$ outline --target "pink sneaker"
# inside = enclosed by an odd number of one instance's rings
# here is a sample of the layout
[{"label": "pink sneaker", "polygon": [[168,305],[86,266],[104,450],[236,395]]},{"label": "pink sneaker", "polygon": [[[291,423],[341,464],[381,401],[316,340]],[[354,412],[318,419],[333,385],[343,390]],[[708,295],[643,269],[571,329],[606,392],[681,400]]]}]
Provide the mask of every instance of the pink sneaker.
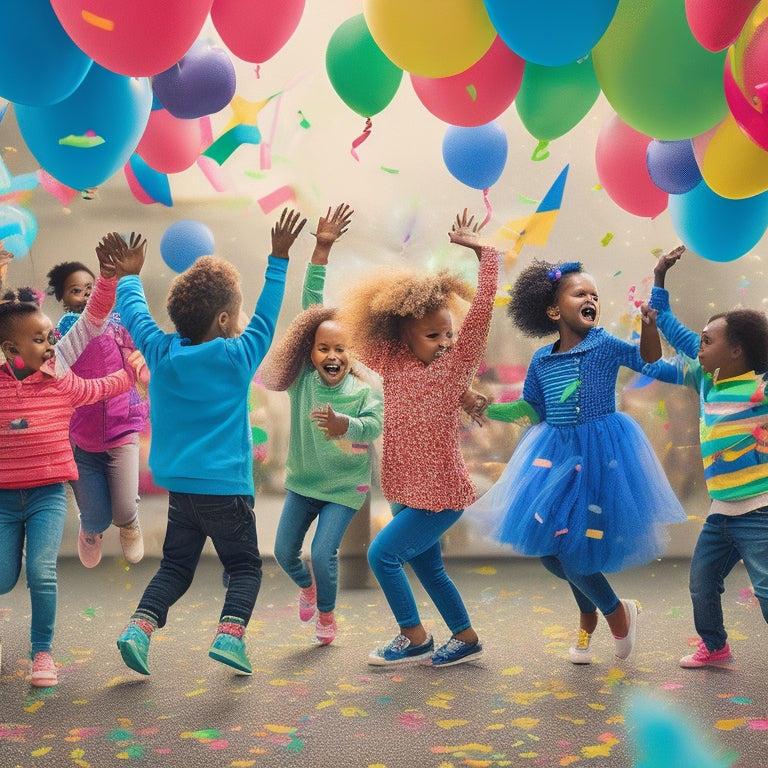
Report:
[{"label": "pink sneaker", "polygon": [[699,641],[697,651],[682,658],[679,663],[682,668],[698,668],[710,665],[717,665],[722,662],[730,660],[732,656],[728,642],[726,642],[723,648],[715,651],[709,651],[703,641]]},{"label": "pink sneaker", "polygon": [[299,616],[301,622],[308,623],[314,618],[317,608],[316,601],[316,588],[314,582],[310,587],[300,589],[299,600]]},{"label": "pink sneaker", "polygon": [[30,680],[32,686],[40,688],[44,688],[56,686],[58,682],[56,667],[50,652],[37,652],[34,655]]},{"label": "pink sneaker", "polygon": [[102,556],[102,543],[103,533],[91,534],[85,534],[80,527],[78,539],[78,553],[81,563],[87,568],[93,568],[99,564]]},{"label": "pink sneaker", "polygon": [[337,625],[332,611],[327,613],[321,613],[318,618],[316,624],[316,635],[319,642],[323,645],[330,644],[335,638],[337,634]]}]

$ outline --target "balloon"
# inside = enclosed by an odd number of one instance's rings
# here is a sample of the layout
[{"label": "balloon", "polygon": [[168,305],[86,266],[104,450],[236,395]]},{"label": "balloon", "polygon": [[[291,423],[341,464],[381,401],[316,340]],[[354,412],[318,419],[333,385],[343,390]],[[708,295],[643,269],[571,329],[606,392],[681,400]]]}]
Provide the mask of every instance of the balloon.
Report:
[{"label": "balloon", "polygon": [[160,247],[161,256],[166,264],[174,271],[181,273],[193,264],[195,260],[201,256],[214,254],[215,246],[213,233],[206,225],[198,221],[186,219],[178,221],[168,227],[161,238]]},{"label": "balloon", "polygon": [[402,70],[395,66],[380,50],[371,36],[363,15],[359,14],[348,19],[339,26],[330,38],[326,52],[326,69],[331,83],[334,89],[347,106],[362,116],[368,118],[384,109],[394,97],[402,79]]},{"label": "balloon", "polygon": [[[100,185],[122,167],[135,149],[147,123],[152,103],[151,87],[147,79],[130,78],[113,73],[94,63],[81,84],[71,95],[57,104],[36,107],[21,105],[14,106],[19,129],[27,146],[40,164],[49,174],[65,185],[80,190]],[[94,140],[103,139],[103,143],[87,147],[89,134]],[[86,146],[77,146],[79,138]]]},{"label": "balloon", "polygon": [[740,200],[732,200],[716,195],[703,180],[696,188],[682,195],[671,195],[669,199],[669,214],[676,233],[687,247],[703,258],[718,262],[727,262],[735,260],[748,252],[759,242],[768,226],[768,192]]},{"label": "balloon", "polygon": [[146,128],[135,150],[138,155],[152,168],[163,173],[176,173],[187,169],[195,163],[203,148],[202,130],[200,120],[183,120],[173,116],[166,109],[157,109],[151,111]]},{"label": "balloon", "polygon": [[215,0],[211,10],[211,19],[220,37],[229,50],[241,60],[256,63],[261,63],[269,60],[282,48],[294,33],[302,17],[306,0]]},{"label": "balloon", "polygon": [[595,152],[596,169],[600,183],[613,201],[624,210],[637,216],[653,218],[663,211],[667,206],[668,195],[654,184],[649,174],[646,163],[646,155],[651,138],[640,133],[623,122],[618,115],[614,115],[604,123],[598,136]]},{"label": "balloon", "polygon": [[52,9],[49,0],[6,0],[3,6],[3,64],[0,68],[0,96],[12,102],[33,105],[44,105],[58,102],[72,93],[83,80],[93,62],[72,41],[64,30]]},{"label": "balloon", "polygon": [[725,53],[711,53],[702,48],[693,37],[685,16],[685,9],[681,0],[622,0],[608,29],[592,51],[595,71],[601,87],[610,104],[626,123],[646,135],[665,140],[680,140],[702,133],[721,120],[727,111],[722,84],[722,70]]},{"label": "balloon", "polygon": [[502,174],[507,160],[508,144],[506,135],[498,123],[492,122],[485,125],[474,127],[449,126],[443,138],[442,149],[444,163],[451,174],[464,184],[475,189],[484,190],[492,186]]},{"label": "balloon", "polygon": [[701,181],[702,176],[696,161],[691,140],[670,141],[652,140],[648,145],[646,158],[647,168],[651,179],[658,188],[670,194],[682,194],[694,188]]},{"label": "balloon", "polygon": [[489,49],[497,34],[482,4],[475,0],[364,0],[363,10],[370,33],[385,55],[400,68],[416,75],[432,78],[448,77],[465,71],[479,60]]},{"label": "balloon", "polygon": [[38,223],[36,217],[25,207],[11,205],[0,205],[0,239],[3,243],[4,248],[18,258],[24,256],[29,250],[37,235],[38,229]]},{"label": "balloon", "polygon": [[570,0],[540,0],[536,2],[511,2],[507,0],[485,0],[485,6],[492,23],[508,46],[526,60],[540,65],[557,67],[576,61],[588,53],[603,35],[616,11],[618,0],[591,0],[587,2],[574,2]]},{"label": "balloon", "polygon": [[450,124],[462,126],[475,126],[487,123],[499,116],[514,100],[521,83],[525,62],[505,45],[501,38],[497,38],[481,59],[464,72],[446,78],[428,78],[411,74],[411,82],[419,100],[433,115]]},{"label": "balloon", "polygon": [[125,3],[112,0],[51,0],[51,4],[64,29],[79,48],[102,66],[116,73],[133,76],[150,76],[166,70],[183,56],[197,38],[211,8],[212,0],[131,0]]},{"label": "balloon", "polygon": [[719,51],[726,48],[735,41],[755,6],[759,0],[728,0],[727,4],[719,0],[685,0],[686,15],[687,21],[692,33],[698,42],[706,49],[712,51]]},{"label": "balloon", "polygon": [[515,101],[515,106],[522,123],[530,134],[540,140],[551,141],[567,133],[584,118],[596,101],[600,93],[600,87],[594,71],[591,56],[587,56],[579,60],[559,67],[549,67],[527,62],[520,88]]},{"label": "balloon", "polygon": [[194,119],[218,112],[229,104],[236,91],[236,75],[234,66],[225,50],[205,44],[196,44],[175,64],[167,70],[154,76],[152,80],[153,93],[159,100],[164,108],[175,117],[183,119]]}]

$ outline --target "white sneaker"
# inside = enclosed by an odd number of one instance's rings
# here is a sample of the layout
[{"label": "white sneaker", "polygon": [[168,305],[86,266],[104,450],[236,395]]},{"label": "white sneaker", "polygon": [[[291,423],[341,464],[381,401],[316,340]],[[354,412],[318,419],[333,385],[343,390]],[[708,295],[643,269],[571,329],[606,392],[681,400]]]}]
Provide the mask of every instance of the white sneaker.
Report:
[{"label": "white sneaker", "polygon": [[620,600],[628,614],[628,631],[626,636],[622,638],[614,638],[615,648],[615,656],[621,659],[627,659],[632,652],[635,644],[637,619],[640,609],[636,600]]},{"label": "white sneaker", "polygon": [[578,637],[576,643],[569,648],[569,660],[574,664],[590,664],[592,661],[592,652],[590,647],[592,635],[585,630],[580,628],[578,632]]},{"label": "white sneaker", "polygon": [[129,563],[138,563],[144,557],[144,546],[142,534],[138,520],[135,521],[125,526],[119,527],[119,532],[121,545],[125,559]]}]

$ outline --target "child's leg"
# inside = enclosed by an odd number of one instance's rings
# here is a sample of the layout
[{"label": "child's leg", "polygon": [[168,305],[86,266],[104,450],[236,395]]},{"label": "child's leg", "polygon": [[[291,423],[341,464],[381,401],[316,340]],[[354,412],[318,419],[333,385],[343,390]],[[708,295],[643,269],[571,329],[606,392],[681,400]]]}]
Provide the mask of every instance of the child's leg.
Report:
[{"label": "child's leg", "polygon": [[308,498],[288,490],[279,521],[274,544],[274,555],[278,563],[297,586],[303,589],[309,588],[313,582],[312,575],[306,563],[301,559],[302,545],[307,532],[311,524],[320,511],[323,502]]},{"label": "child's leg", "polygon": [[111,503],[111,522],[118,527],[125,527],[135,522],[138,516],[139,486],[139,447],[138,436],[135,436],[133,441],[109,450],[108,454],[110,459],[107,465],[107,478]]},{"label": "child's leg", "polygon": [[738,549],[742,557],[756,596],[761,606],[764,619],[768,622],[768,508],[761,508],[746,515],[730,518],[728,522],[729,532],[737,531],[739,535]]},{"label": "child's leg", "polygon": [[108,452],[88,452],[74,445],[73,452],[78,469],[79,479],[70,481],[80,514],[80,528],[85,535],[102,534],[112,523],[112,503],[108,478],[110,457]]},{"label": "child's leg", "polygon": [[332,503],[325,503],[320,512],[316,529],[311,546],[313,570],[317,592],[317,608],[322,613],[328,613],[335,609],[338,586],[338,550],[344,534],[357,510],[343,505]]},{"label": "child's leg", "polygon": [[0,489],[0,594],[5,594],[11,591],[17,583],[20,574],[24,547],[25,528],[22,514],[23,490]]}]

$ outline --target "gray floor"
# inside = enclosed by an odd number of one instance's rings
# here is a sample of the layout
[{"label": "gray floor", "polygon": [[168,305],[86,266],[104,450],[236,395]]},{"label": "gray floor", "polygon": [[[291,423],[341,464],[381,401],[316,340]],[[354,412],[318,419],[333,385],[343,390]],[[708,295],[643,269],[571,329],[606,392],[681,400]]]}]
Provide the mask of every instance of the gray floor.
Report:
[{"label": "gray floor", "polygon": [[[724,603],[735,659],[724,669],[683,670],[676,664],[694,634],[687,588],[687,561],[665,560],[611,578],[620,595],[641,600],[637,653],[624,663],[613,658],[612,641],[604,621],[595,636],[596,662],[575,668],[566,658],[574,634],[576,613],[569,590],[531,559],[453,559],[448,563],[486,648],[478,663],[439,670],[416,666],[380,669],[365,664],[369,649],[392,638],[395,627],[379,588],[342,589],[339,598],[340,635],[331,647],[314,646],[311,629],[297,622],[296,590],[272,560],[266,563],[263,587],[247,638],[255,674],[239,677],[206,656],[223,600],[217,560],[205,557],[191,590],[171,611],[168,626],[154,637],[150,654],[151,676],[144,679],[125,668],[113,643],[158,563],[153,558],[131,568],[112,556],[90,572],[72,558],[62,558],[55,658],[60,665],[60,686],[36,691],[26,683],[29,606],[23,582],[2,599],[3,653],[0,686],[0,766],[150,767],[309,766],[320,768],[457,768],[461,766],[642,766],[646,768],[709,766],[696,752],[711,756],[711,766],[731,764],[740,768],[768,767],[768,700],[765,657],[766,626],[741,567],[730,577]],[[424,618],[439,643],[448,633],[421,591]],[[648,696],[663,720],[655,725],[631,707],[645,706]]]}]

